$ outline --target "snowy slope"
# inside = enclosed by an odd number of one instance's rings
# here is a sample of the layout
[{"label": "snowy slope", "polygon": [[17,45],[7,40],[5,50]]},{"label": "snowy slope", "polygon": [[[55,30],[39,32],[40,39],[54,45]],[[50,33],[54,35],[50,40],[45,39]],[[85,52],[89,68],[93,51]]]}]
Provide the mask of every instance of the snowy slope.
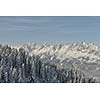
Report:
[{"label": "snowy slope", "polygon": [[[36,55],[40,55],[42,59],[43,58],[46,58],[48,55],[51,59],[52,60],[55,56],[55,58],[60,60],[61,61],[65,60],[67,58],[75,58],[81,61],[85,61],[91,63],[95,63],[100,61],[100,48],[94,44],[92,43],[88,43],[88,44],[84,42],[82,42],[80,43],[64,44],[51,44],[53,45],[49,44],[45,43],[46,44],[39,44],[33,43],[27,44],[22,46],[23,48],[30,53],[30,55],[34,54]],[[20,48],[21,46],[19,47],[17,46],[16,48]]]},{"label": "snowy slope", "polygon": [[18,46],[16,47],[17,49],[21,47],[25,49],[25,51],[26,51],[32,56],[33,54],[36,55],[40,56],[41,60],[44,62],[56,65],[59,67],[65,67],[65,68],[67,67],[71,69],[74,69],[82,71],[86,76],[95,77],[99,79],[100,81],[100,47],[99,47],[93,43],[89,43],[81,42],[82,43],[77,43],[61,44],[50,44],[46,43],[42,44],[32,43],[26,44],[22,46]]},{"label": "snowy slope", "polygon": [[100,82],[100,47],[99,47],[92,43],[88,43],[82,42],[81,43],[77,43],[61,44],[47,44],[49,43],[42,44],[32,43],[21,45],[3,45],[5,46],[0,45],[0,82]]}]

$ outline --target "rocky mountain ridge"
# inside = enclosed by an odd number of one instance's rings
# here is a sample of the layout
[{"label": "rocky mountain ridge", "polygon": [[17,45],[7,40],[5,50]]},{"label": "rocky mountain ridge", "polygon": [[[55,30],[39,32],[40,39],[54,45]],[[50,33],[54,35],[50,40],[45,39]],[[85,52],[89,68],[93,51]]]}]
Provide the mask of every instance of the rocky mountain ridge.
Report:
[{"label": "rocky mountain ridge", "polygon": [[62,44],[46,44],[48,43],[42,44],[33,43],[22,45],[17,45],[19,46],[14,45],[8,46],[10,45],[0,45],[0,82],[24,82],[45,82],[52,83],[50,82],[63,83],[61,82],[67,83],[71,82],[72,83],[76,83],[85,82],[89,83],[94,82],[100,82],[100,48],[92,43],[86,44],[88,43],[83,42],[82,43]]}]

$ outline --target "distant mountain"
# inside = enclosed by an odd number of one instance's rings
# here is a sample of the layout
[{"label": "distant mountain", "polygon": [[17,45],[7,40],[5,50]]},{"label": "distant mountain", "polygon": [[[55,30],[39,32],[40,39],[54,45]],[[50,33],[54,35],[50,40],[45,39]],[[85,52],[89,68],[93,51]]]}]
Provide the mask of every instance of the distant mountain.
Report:
[{"label": "distant mountain", "polygon": [[97,46],[93,43],[88,43],[82,42],[80,43],[60,44],[47,44],[49,43],[41,44],[33,43],[22,45],[13,45],[7,46],[9,45],[3,45],[5,46],[0,45],[0,82],[3,83],[9,83],[7,82],[14,83],[58,83],[89,83],[100,82],[100,47]]}]

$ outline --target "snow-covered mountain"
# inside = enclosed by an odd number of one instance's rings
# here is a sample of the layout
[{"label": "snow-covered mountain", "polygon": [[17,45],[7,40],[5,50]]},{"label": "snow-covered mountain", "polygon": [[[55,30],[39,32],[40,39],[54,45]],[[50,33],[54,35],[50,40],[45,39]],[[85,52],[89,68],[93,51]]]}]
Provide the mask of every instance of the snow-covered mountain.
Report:
[{"label": "snow-covered mountain", "polygon": [[21,48],[24,48],[28,53],[29,51],[30,55],[35,54],[33,55],[38,55],[42,58],[47,58],[47,57],[51,58],[48,60],[59,59],[60,61],[60,62],[68,58],[71,59],[75,58],[76,59],[80,61],[84,61],[88,63],[96,63],[98,62],[99,64],[100,58],[100,48],[94,44],[92,43],[88,43],[82,42],[80,43],[64,44],[51,44],[53,45],[49,44],[45,43],[46,44],[40,44],[32,43],[25,45],[21,46],[17,46],[17,48],[23,47]]},{"label": "snow-covered mountain", "polygon": [[[87,43],[83,42],[79,43],[75,43],[59,44],[50,44],[46,43],[42,44],[32,43],[21,45],[10,45],[9,47],[5,46],[1,46],[1,50],[2,52],[0,53],[1,55],[1,57],[4,61],[4,56],[6,59],[6,54],[8,59],[10,57],[7,54],[8,50],[12,56],[12,52],[14,52],[14,55],[18,56],[14,58],[16,58],[15,64],[17,60],[18,61],[24,61],[24,63],[20,63],[23,65],[19,65],[23,67],[27,67],[25,66],[26,62],[25,63],[27,55],[30,59],[31,67],[32,68],[34,61],[32,57],[34,56],[39,58],[43,65],[43,67],[45,63],[46,64],[45,68],[49,63],[49,66],[54,66],[56,66],[57,69],[66,69],[70,71],[70,70],[74,70],[79,72],[80,74],[81,72],[81,76],[84,76],[86,80],[86,78],[91,78],[96,79],[96,82],[100,82],[100,48],[93,43]],[[23,57],[23,52],[20,56],[20,52],[22,52],[24,50],[25,53]],[[38,69],[43,74],[45,71]],[[20,78],[21,82],[26,82],[25,81],[25,80],[23,81]],[[10,52],[8,48],[9,48],[10,46],[11,52]],[[21,70],[23,69],[19,69],[21,74]],[[25,75],[22,76],[26,79],[25,76]],[[49,80],[48,82],[54,82]],[[40,82],[37,78],[38,81],[35,82]],[[55,72],[58,73],[58,70]],[[74,76],[76,75],[74,72]],[[56,80],[55,82],[59,82]],[[63,81],[58,81],[61,82]],[[51,68],[51,67],[50,68],[51,71]],[[20,77],[22,77],[21,75]],[[48,81],[44,81],[46,82]],[[82,82],[81,80],[80,82]]]},{"label": "snow-covered mountain", "polygon": [[74,43],[58,44],[50,44],[46,43],[42,44],[31,43],[21,46],[19,46],[16,48],[21,47],[25,49],[25,51],[29,52],[30,55],[38,55],[41,59],[43,62],[57,65],[59,67],[64,67],[73,68],[79,70],[80,70],[86,74],[84,75],[95,77],[99,79],[100,75],[100,47],[99,47],[93,43],[88,43],[83,42],[79,43]]}]

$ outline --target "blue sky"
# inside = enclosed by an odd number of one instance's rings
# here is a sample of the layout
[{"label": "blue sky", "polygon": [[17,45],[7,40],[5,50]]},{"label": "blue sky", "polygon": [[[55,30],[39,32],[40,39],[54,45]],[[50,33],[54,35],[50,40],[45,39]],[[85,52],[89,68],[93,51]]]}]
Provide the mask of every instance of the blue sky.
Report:
[{"label": "blue sky", "polygon": [[0,17],[0,42],[27,42],[31,41],[36,42],[56,42],[60,43],[65,42],[81,42],[79,41],[92,42],[99,43],[100,41],[100,17],[80,17],[45,17],[2,17],[4,16]]}]

